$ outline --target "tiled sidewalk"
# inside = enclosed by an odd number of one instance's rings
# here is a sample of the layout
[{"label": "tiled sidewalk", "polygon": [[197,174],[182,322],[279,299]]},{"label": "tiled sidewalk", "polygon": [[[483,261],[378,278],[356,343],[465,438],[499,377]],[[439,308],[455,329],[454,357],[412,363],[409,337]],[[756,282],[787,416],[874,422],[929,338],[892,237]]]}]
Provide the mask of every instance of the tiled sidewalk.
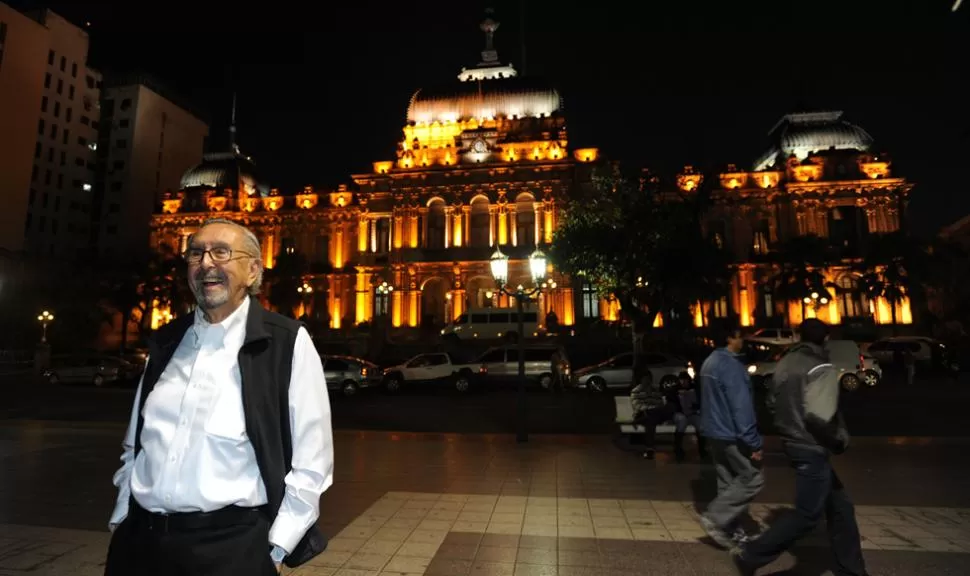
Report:
[{"label": "tiled sidewalk", "polygon": [[[394,492],[388,492],[332,538],[328,550],[305,567],[287,573],[306,576],[597,576],[635,574],[703,574],[730,569],[723,554],[711,554],[692,502]],[[970,563],[970,550],[970,509],[863,506],[856,509],[868,557],[883,551],[904,551],[910,553],[956,553],[962,556],[951,561]],[[101,573],[108,537],[107,533],[8,525],[0,525],[0,576],[31,574],[88,576]],[[781,506],[759,504],[752,507],[752,518],[761,521]],[[804,539],[800,547],[825,547],[823,531]],[[790,561],[781,559],[778,568]]]}]

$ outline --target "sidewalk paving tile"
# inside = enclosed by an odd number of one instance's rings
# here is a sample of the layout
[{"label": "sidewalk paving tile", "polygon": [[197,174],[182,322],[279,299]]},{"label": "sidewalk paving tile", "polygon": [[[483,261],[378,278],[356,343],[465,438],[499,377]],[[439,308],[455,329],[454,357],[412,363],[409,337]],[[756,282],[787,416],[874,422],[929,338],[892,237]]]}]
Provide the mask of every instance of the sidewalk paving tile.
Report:
[{"label": "sidewalk paving tile", "polygon": [[[565,498],[390,491],[383,495],[332,537],[328,549],[305,566],[286,573],[301,576],[587,576],[727,574],[731,572],[726,554],[706,544],[694,502],[596,498]],[[859,506],[856,510],[868,561],[905,575],[899,566],[909,566],[919,574],[943,574],[970,561],[970,510],[960,509],[883,506]],[[80,575],[101,574],[109,533],[18,525],[0,525],[0,575]],[[801,542],[799,548],[779,559],[771,568],[781,570],[828,556],[810,551],[827,545],[821,529]],[[750,512],[757,522],[785,506],[757,503]]]}]

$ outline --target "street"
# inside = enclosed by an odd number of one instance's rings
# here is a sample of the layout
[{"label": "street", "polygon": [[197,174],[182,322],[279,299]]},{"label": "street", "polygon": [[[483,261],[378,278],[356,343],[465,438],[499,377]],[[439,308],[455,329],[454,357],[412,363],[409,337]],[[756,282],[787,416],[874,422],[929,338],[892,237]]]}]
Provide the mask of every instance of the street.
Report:
[{"label": "street", "polygon": [[[352,398],[332,397],[333,424],[336,429],[391,430],[417,432],[510,433],[515,431],[516,397],[515,390],[504,388],[461,395],[452,391],[406,391],[393,395],[372,389]],[[889,381],[875,388],[842,394],[842,403],[853,436],[918,436],[951,437],[968,435],[964,424],[966,403],[970,400],[970,381],[923,380],[910,387]],[[4,392],[4,402],[0,409],[0,419],[128,423],[134,391],[130,389],[57,386],[20,379],[0,379],[0,387]],[[562,393],[532,391],[528,394],[529,430],[535,433],[610,434],[614,432],[614,404],[611,396],[568,390]],[[770,414],[762,412],[760,420],[766,432],[770,434]]]}]

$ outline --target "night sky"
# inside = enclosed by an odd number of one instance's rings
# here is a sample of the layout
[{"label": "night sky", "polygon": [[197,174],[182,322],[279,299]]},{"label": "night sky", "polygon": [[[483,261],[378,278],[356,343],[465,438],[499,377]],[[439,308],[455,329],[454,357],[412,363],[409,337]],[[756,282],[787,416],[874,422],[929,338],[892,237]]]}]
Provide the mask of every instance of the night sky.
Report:
[{"label": "night sky", "polygon": [[[550,78],[564,93],[571,144],[600,146],[609,157],[645,165],[671,179],[684,163],[710,171],[731,162],[747,168],[767,146],[767,132],[784,113],[812,109],[842,109],[846,119],[870,131],[877,151],[891,153],[896,171],[919,183],[912,200],[915,227],[924,232],[970,212],[970,187],[961,169],[970,154],[970,65],[970,5],[951,14],[952,0],[755,1],[541,2],[536,0],[424,2],[233,3],[51,2],[46,5],[75,22],[91,21],[92,65],[106,71],[145,70],[208,110],[212,124],[211,149],[225,149],[233,90],[238,92],[238,140],[271,185],[289,193],[308,184],[327,187],[349,182],[349,174],[368,170],[373,160],[392,159],[411,93],[419,87],[455,77],[462,66],[476,65],[485,39],[478,28],[486,6],[493,6],[501,26],[495,37],[500,59],[521,68],[524,20],[527,74]],[[19,9],[44,3],[6,0]]]}]

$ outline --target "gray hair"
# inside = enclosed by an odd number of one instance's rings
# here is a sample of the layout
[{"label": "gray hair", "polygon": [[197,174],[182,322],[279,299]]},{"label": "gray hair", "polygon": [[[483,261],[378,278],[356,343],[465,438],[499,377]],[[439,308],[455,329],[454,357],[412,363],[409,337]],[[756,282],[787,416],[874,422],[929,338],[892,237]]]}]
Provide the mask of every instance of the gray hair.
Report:
[{"label": "gray hair", "polygon": [[264,268],[261,255],[262,254],[261,247],[259,240],[251,230],[244,226],[234,221],[224,218],[212,218],[204,221],[199,228],[200,230],[210,225],[221,224],[233,226],[240,230],[243,236],[243,244],[247,251],[251,253],[257,264],[258,268],[254,282],[247,288],[249,295],[254,296],[260,293],[263,280]]}]

